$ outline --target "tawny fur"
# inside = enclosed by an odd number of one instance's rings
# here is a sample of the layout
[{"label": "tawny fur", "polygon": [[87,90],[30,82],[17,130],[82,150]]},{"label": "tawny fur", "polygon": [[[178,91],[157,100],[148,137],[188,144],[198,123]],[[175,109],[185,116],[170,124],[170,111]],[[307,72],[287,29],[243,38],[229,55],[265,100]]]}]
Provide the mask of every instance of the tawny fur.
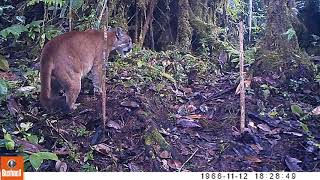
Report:
[{"label": "tawny fur", "polygon": [[[108,39],[107,43],[105,42],[103,32],[96,30],[89,30],[82,32],[69,32],[56,37],[48,42],[44,47],[42,51],[40,63],[40,73],[41,85],[40,100],[41,104],[49,110],[58,110],[69,111],[75,108],[75,103],[81,89],[81,80],[88,72],[92,70],[93,76],[93,82],[97,88],[101,91],[102,68],[104,65],[103,51],[106,46],[106,53],[110,53],[112,50],[124,47],[131,49],[132,47],[131,38],[126,34],[120,34],[120,38],[117,31],[111,31],[107,33]],[[60,90],[64,90],[65,96],[59,96]]]}]

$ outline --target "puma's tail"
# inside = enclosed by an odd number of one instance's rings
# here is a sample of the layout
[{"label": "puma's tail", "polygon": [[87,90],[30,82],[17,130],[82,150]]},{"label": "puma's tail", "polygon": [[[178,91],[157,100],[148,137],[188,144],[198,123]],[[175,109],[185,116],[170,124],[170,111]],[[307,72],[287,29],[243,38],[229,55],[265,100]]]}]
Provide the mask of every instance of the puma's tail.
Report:
[{"label": "puma's tail", "polygon": [[52,79],[53,64],[48,57],[43,53],[41,57],[40,66],[40,79],[41,83],[40,100],[41,105],[50,111],[61,111],[68,112],[69,110],[66,103],[66,98],[63,96],[52,97],[51,93],[52,89],[51,81]]},{"label": "puma's tail", "polygon": [[40,77],[41,85],[40,98],[40,102],[46,109],[50,109],[51,107],[51,77],[52,73],[53,65],[46,56],[45,53],[42,53],[40,63]]}]

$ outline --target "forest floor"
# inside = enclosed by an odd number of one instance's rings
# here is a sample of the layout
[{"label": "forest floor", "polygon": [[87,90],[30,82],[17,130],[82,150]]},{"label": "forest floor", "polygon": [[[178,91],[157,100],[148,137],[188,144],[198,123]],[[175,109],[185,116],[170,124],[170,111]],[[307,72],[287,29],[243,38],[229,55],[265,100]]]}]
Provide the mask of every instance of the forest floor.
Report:
[{"label": "forest floor", "polygon": [[[107,92],[107,116],[109,121],[107,131],[107,136],[97,146],[90,143],[95,140],[101,122],[97,108],[99,103],[98,98],[94,96],[90,80],[84,79],[82,90],[77,102],[81,105],[75,111],[68,115],[48,114],[42,109],[38,101],[38,86],[37,73],[26,73],[31,71],[38,72],[31,67],[23,73],[11,72],[1,72],[1,76],[8,80],[20,82],[20,87],[32,87],[33,83],[35,88],[30,91],[20,89],[21,93],[1,102],[0,125],[12,134],[16,145],[25,147],[23,151],[29,154],[41,151],[53,152],[58,155],[60,161],[44,161],[38,171],[76,171],[260,171],[320,171],[320,125],[319,116],[314,116],[309,113],[319,105],[320,100],[316,93],[305,90],[298,90],[294,92],[289,92],[266,83],[253,83],[256,87],[247,90],[246,103],[248,132],[239,134],[239,95],[235,94],[239,81],[237,72],[225,72],[216,67],[212,60],[174,52],[155,53],[148,51],[144,51],[124,60],[117,60],[108,64]],[[9,61],[11,68],[21,69],[21,66]],[[30,165],[26,164],[27,171],[35,171]],[[35,136],[37,141],[31,141],[30,134]]]}]

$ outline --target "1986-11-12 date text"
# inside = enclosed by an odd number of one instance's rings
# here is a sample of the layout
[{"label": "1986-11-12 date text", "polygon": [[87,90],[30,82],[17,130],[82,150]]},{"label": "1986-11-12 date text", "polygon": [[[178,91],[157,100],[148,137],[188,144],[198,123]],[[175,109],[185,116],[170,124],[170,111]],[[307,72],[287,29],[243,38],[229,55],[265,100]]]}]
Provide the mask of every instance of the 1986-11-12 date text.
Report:
[{"label": "1986-11-12 date text", "polygon": [[267,173],[257,172],[253,172],[249,173],[245,172],[214,172],[212,173],[201,173],[201,179],[206,180],[252,180],[263,180],[267,179],[274,180],[295,180],[297,176],[296,175],[295,173],[281,172],[271,172]]}]

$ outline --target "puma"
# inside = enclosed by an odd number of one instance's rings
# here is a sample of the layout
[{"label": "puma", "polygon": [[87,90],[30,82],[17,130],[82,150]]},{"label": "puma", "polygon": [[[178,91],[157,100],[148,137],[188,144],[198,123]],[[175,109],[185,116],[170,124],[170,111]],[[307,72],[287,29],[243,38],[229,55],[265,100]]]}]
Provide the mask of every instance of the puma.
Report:
[{"label": "puma", "polygon": [[[103,31],[93,30],[89,30],[82,32],[69,32],[58,36],[46,43],[42,51],[40,61],[40,77],[41,83],[40,102],[47,110],[54,111],[63,110],[61,111],[68,112],[75,109],[75,103],[81,89],[81,79],[87,75],[91,70],[93,77],[93,82],[95,89],[101,93],[102,72],[102,69],[105,64],[103,60],[103,51],[109,54],[111,51],[116,50],[123,56],[132,49],[132,39],[120,28],[116,28],[107,31],[107,43],[104,39],[104,35]],[[64,91],[65,96],[59,96],[61,90]]]}]

